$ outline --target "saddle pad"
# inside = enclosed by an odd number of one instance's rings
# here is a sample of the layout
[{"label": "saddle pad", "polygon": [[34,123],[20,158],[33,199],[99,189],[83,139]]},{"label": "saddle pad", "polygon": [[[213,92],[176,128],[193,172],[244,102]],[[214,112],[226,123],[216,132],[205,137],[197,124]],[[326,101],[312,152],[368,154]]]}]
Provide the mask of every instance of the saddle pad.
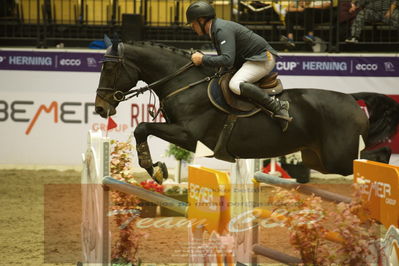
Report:
[{"label": "saddle pad", "polygon": [[214,78],[209,82],[208,87],[208,96],[213,105],[220,110],[226,113],[231,114],[237,115],[239,117],[248,117],[253,115],[260,111],[260,109],[259,108],[249,111],[244,111],[238,110],[234,108],[227,104],[226,100],[225,100],[219,84],[219,78]]}]

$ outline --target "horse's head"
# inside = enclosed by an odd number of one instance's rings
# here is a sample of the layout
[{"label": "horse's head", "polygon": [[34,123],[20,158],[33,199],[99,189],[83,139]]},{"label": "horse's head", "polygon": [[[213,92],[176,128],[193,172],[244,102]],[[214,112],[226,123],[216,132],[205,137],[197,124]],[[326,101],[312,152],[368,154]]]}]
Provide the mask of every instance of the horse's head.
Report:
[{"label": "horse's head", "polygon": [[111,42],[109,38],[105,36],[105,42],[108,48],[104,56],[100,79],[95,102],[95,111],[103,118],[116,114],[116,108],[119,102],[114,92],[125,92],[134,87],[139,79],[139,74],[140,70],[135,66],[133,62],[127,62],[124,53],[125,47],[123,43],[116,41]]}]

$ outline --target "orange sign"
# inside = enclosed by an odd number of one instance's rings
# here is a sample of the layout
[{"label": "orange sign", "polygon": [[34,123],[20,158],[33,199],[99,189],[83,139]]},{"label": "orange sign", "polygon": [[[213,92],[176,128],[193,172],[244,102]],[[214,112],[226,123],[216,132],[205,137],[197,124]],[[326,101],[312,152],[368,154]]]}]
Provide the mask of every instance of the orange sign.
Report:
[{"label": "orange sign", "polygon": [[222,235],[226,233],[229,221],[230,221],[230,209],[228,205],[230,201],[230,181],[227,173],[203,167],[199,167],[189,166],[189,189],[188,204],[189,202],[188,219],[195,221],[203,221],[203,225],[208,232],[211,233],[215,231]]},{"label": "orange sign", "polygon": [[365,201],[365,205],[369,209],[371,217],[381,222],[387,229],[391,224],[399,228],[399,167],[367,160],[354,160],[354,181],[360,185],[361,193]]}]

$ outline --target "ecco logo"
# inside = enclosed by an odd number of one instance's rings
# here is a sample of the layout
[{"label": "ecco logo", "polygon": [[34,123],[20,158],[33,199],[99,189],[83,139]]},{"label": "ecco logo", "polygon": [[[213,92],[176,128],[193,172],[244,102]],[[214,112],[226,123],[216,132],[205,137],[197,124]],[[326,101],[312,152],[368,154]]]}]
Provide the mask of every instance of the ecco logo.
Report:
[{"label": "ecco logo", "polygon": [[358,64],[355,66],[356,70],[363,71],[370,71],[370,70],[374,71],[378,69],[378,65],[376,64]]},{"label": "ecco logo", "polygon": [[63,59],[60,61],[60,65],[65,66],[80,66],[81,64],[81,60],[79,59]]},{"label": "ecco logo", "polygon": [[284,70],[289,71],[287,70],[291,71],[298,66],[299,63],[295,62],[280,62],[282,61],[278,62],[277,61],[276,66],[277,70]]}]

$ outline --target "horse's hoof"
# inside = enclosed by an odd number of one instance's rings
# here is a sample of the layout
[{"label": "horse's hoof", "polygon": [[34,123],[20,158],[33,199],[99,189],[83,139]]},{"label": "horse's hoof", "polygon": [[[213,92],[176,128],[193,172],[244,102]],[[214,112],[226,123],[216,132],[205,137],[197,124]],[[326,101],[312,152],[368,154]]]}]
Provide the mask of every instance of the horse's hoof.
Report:
[{"label": "horse's hoof", "polygon": [[165,164],[166,163],[158,162],[153,165],[153,173],[152,177],[157,183],[161,185],[162,184],[164,180],[168,178],[168,171]]}]

